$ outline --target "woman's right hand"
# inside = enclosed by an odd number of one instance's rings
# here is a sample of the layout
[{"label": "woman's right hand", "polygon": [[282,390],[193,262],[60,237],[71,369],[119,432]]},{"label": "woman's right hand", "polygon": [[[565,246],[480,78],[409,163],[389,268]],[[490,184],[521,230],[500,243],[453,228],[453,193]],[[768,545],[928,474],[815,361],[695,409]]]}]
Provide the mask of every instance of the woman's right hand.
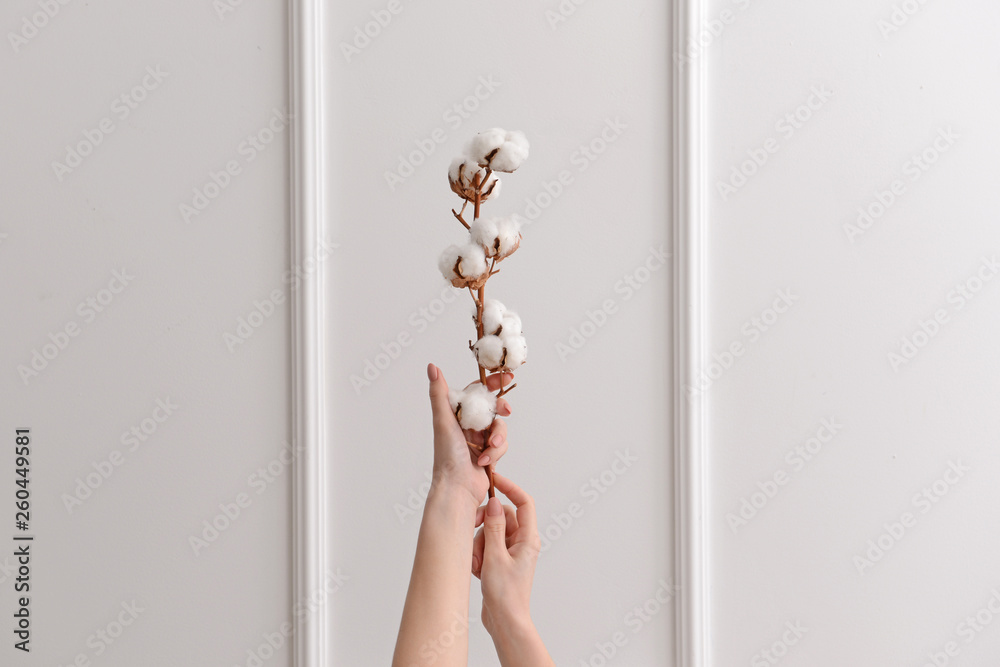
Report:
[{"label": "woman's right hand", "polygon": [[492,637],[532,626],[530,612],[530,596],[535,568],[541,545],[538,533],[536,515],[532,498],[509,479],[494,472],[495,488],[513,502],[515,507],[501,505],[499,498],[493,498],[477,510],[476,525],[484,524],[474,538],[472,570],[474,575],[481,579],[483,599],[482,622]]}]

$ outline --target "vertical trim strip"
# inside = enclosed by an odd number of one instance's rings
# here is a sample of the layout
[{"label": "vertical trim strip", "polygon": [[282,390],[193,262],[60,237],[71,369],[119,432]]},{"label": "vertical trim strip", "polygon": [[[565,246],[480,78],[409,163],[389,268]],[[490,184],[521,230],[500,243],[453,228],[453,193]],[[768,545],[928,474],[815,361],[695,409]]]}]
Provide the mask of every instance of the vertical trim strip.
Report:
[{"label": "vertical trim strip", "polygon": [[323,409],[325,405],[324,312],[324,270],[316,252],[324,236],[325,207],[324,198],[322,63],[322,4],[320,0],[289,0],[289,52],[291,67],[289,74],[289,103],[292,116],[290,149],[291,203],[291,260],[293,268],[316,267],[297,283],[292,297],[292,368],[293,518],[292,572],[294,625],[293,664],[297,667],[324,667],[328,664],[327,643],[328,631],[326,597],[322,589],[327,555],[326,532],[326,469]]},{"label": "vertical trim strip", "polygon": [[705,63],[697,39],[705,14],[704,0],[674,0],[673,57],[674,63],[673,107],[674,177],[674,342],[675,516],[675,573],[679,588],[676,618],[676,658],[678,667],[709,667],[707,614],[708,596],[706,569],[708,556],[705,522],[706,487],[705,480],[705,400],[696,390],[696,375],[703,366],[706,329],[706,181],[704,174],[706,148],[705,125]]}]

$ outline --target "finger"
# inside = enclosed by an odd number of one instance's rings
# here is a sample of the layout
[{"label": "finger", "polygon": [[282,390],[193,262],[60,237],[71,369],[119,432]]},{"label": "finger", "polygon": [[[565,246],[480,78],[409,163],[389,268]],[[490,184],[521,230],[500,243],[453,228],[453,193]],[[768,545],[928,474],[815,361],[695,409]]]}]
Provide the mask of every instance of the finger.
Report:
[{"label": "finger", "polygon": [[489,499],[483,527],[484,541],[483,567],[487,568],[494,564],[500,563],[511,558],[506,546],[506,526],[505,515],[500,500],[494,497]]},{"label": "finger", "polygon": [[457,422],[449,401],[449,388],[441,370],[433,364],[427,364],[427,375],[430,382],[429,392],[432,409],[434,426],[436,430],[446,428]]},{"label": "finger", "polygon": [[484,431],[480,431],[469,429],[463,430],[466,441],[482,450],[484,439]]},{"label": "finger", "polygon": [[[476,532],[473,543],[472,574],[478,578],[482,578],[481,577],[485,538],[483,528]],[[485,510],[485,506],[481,509]]]},{"label": "finger", "polygon": [[[473,546],[472,572],[477,578],[481,577],[485,541],[484,530],[480,528],[474,537]],[[515,508],[509,505],[503,505],[504,517],[506,522],[505,539],[505,543],[508,547],[512,536],[518,531],[518,525]],[[484,505],[477,509],[476,526],[478,527],[483,521],[487,507]]]},{"label": "finger", "polygon": [[485,466],[491,463],[495,463],[507,452],[507,428],[505,422],[498,419],[493,422],[490,432],[489,446],[484,450],[477,460],[478,466]]},{"label": "finger", "polygon": [[495,488],[504,494],[517,508],[517,519],[520,526],[525,528],[528,535],[537,535],[537,522],[533,498],[506,477],[494,472],[493,477]]},{"label": "finger", "polygon": [[496,391],[500,389],[505,385],[509,384],[514,378],[513,373],[497,373],[487,376],[485,385],[490,391]]},{"label": "finger", "polygon": [[512,410],[510,404],[507,400],[503,398],[499,398],[497,401],[496,414],[500,416],[510,416]]},{"label": "finger", "polygon": [[[516,509],[510,505],[503,505],[507,527],[505,533],[506,537],[510,537],[517,531],[519,524],[516,515]],[[481,526],[484,522],[487,505],[484,505],[477,508],[475,520],[475,528]]]}]

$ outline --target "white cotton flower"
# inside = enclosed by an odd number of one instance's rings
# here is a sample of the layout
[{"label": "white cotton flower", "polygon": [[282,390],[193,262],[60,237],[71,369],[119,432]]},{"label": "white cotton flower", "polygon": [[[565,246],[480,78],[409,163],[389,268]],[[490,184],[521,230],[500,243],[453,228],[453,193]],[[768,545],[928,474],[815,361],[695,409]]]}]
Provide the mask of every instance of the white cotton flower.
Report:
[{"label": "white cotton flower", "polygon": [[501,336],[505,352],[501,369],[504,371],[513,371],[525,363],[527,355],[527,347],[525,338],[519,335]]},{"label": "white cotton flower", "polygon": [[522,322],[520,317],[514,311],[506,310],[502,316],[499,331],[495,331],[496,334],[504,337],[513,336],[521,336],[522,332]]},{"label": "white cotton flower", "polygon": [[504,355],[504,343],[501,338],[495,335],[485,335],[471,347],[480,366],[485,369],[490,371],[495,370],[500,366]]},{"label": "white cotton flower", "polygon": [[521,222],[517,215],[476,220],[470,226],[470,240],[482,247],[487,257],[494,257],[499,261],[513,253],[519,246],[521,239]]},{"label": "white cotton flower", "polygon": [[507,172],[512,172],[518,169],[529,156],[529,143],[525,136],[522,132],[516,131],[507,133],[505,142],[493,157],[489,164],[494,171]]},{"label": "white cotton flower", "polygon": [[527,159],[529,152],[529,143],[523,133],[519,131],[508,132],[501,128],[494,128],[478,134],[471,140],[466,149],[468,156],[476,161],[481,167],[490,167],[493,171],[508,172],[513,172]]},{"label": "white cotton flower", "polygon": [[499,245],[499,231],[497,225],[497,218],[481,218],[472,222],[469,229],[470,235],[470,240],[474,243],[482,247],[487,257],[493,257],[496,253],[496,249]]},{"label": "white cotton flower", "polygon": [[502,147],[506,140],[507,132],[501,128],[494,128],[479,133],[470,139],[465,151],[468,156],[473,159],[481,166],[488,166],[487,156],[492,157],[492,155]]},{"label": "white cotton flower", "polygon": [[476,161],[465,155],[454,159],[449,168],[448,176],[451,190],[467,201],[474,201],[476,195],[475,178],[477,174],[481,183],[485,177],[486,181],[482,186],[480,193],[480,202],[485,201],[491,198],[495,198],[499,195],[501,188],[501,181],[493,173],[486,179],[486,171],[478,165]]},{"label": "white cotton flower", "polygon": [[496,223],[498,232],[498,242],[496,254],[498,260],[505,258],[514,252],[519,246],[521,239],[521,219],[516,215],[510,216],[498,219]]},{"label": "white cotton flower", "polygon": [[488,276],[488,268],[484,251],[480,246],[471,243],[463,246],[452,245],[445,249],[439,257],[438,266],[443,276],[451,282],[453,286],[461,288],[470,286],[476,288],[482,284]]},{"label": "white cotton flower", "polygon": [[457,394],[453,406],[461,428],[480,431],[489,428],[494,420],[496,412],[496,396],[480,383],[473,383]]},{"label": "white cotton flower", "polygon": [[494,299],[486,299],[483,305],[483,325],[485,334],[495,334],[501,325],[503,317],[506,311],[504,304]]}]

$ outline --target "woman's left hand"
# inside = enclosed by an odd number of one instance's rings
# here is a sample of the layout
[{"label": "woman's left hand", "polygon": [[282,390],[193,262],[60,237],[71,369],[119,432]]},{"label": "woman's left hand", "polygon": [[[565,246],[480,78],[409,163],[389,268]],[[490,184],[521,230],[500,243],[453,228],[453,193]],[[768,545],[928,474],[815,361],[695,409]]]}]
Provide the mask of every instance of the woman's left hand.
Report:
[{"label": "woman's left hand", "polygon": [[[484,466],[496,463],[507,451],[507,430],[504,420],[495,417],[489,431],[462,430],[450,405],[448,386],[440,369],[429,363],[427,370],[430,387],[429,391],[433,416],[434,438],[434,460],[432,484],[455,487],[467,490],[478,507],[483,501],[489,489],[489,480]],[[498,391],[513,380],[513,373],[498,373],[486,377],[486,387],[491,391]],[[507,416],[511,414],[510,404],[501,397],[497,402],[497,416]],[[484,433],[489,435],[488,447],[482,451]],[[474,451],[468,443],[478,446],[481,451]]]}]

